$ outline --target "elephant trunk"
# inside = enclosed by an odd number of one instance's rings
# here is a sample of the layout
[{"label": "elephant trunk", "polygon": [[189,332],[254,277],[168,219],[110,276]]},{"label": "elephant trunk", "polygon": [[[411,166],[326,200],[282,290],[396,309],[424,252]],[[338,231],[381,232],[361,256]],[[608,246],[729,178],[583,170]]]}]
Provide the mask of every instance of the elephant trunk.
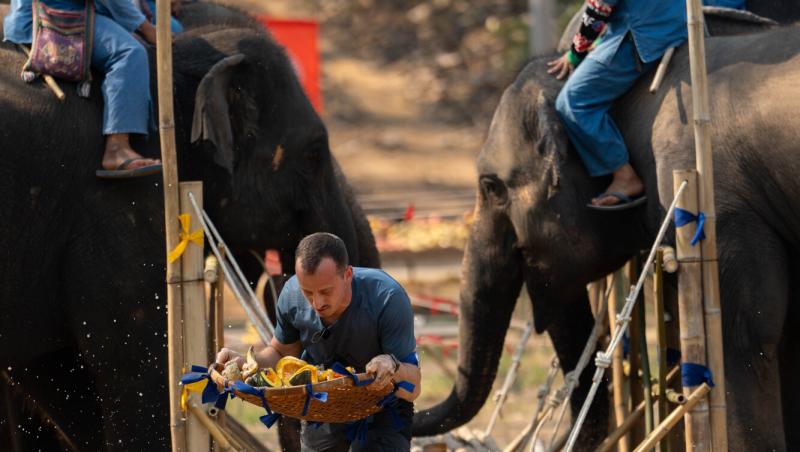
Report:
[{"label": "elephant trunk", "polygon": [[514,235],[508,223],[499,218],[481,218],[481,209],[476,210],[476,221],[473,225],[462,266],[462,277],[459,324],[460,329],[458,375],[452,392],[445,401],[429,409],[417,413],[414,418],[413,431],[414,436],[429,436],[445,432],[464,424],[473,418],[481,408],[491,392],[509,323],[522,282],[519,253],[514,247]]}]

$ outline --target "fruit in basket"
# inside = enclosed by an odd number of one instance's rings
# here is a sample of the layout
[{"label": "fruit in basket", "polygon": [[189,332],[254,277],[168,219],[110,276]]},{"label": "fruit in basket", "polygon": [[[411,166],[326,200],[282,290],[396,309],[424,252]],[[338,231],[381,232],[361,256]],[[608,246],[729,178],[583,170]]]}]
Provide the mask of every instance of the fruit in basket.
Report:
[{"label": "fruit in basket", "polygon": [[242,368],[242,378],[246,381],[252,376],[254,376],[259,370],[255,357],[254,347],[250,346],[246,355],[246,361]]},{"label": "fruit in basket", "polygon": [[260,371],[244,381],[251,386],[260,387],[281,388],[283,385],[277,373],[272,368],[268,368]]},{"label": "fruit in basket", "polygon": [[293,386],[309,384],[309,383],[314,384],[318,382],[317,368],[313,365],[308,364],[297,370],[289,379],[288,382],[288,386]]},{"label": "fruit in basket", "polygon": [[292,356],[285,356],[279,360],[275,368],[277,374],[284,383],[288,383],[293,375],[302,368],[308,364],[303,360]]},{"label": "fruit in basket", "polygon": [[235,361],[230,361],[232,362],[227,363],[224,368],[222,372],[222,376],[226,379],[231,381],[242,380],[242,373],[238,365]]}]

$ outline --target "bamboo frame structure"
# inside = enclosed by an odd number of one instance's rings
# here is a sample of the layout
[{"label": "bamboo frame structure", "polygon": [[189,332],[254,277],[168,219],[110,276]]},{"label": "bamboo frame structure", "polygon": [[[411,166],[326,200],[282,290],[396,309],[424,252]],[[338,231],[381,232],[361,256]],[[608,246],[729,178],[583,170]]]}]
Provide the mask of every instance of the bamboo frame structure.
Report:
[{"label": "bamboo frame structure", "polygon": [[[205,303],[204,269],[203,248],[190,243],[185,249],[181,259],[182,285],[182,294],[184,351],[183,355],[184,359],[183,368],[188,370],[192,363],[205,362],[208,356],[208,336]],[[190,215],[190,233],[201,228],[200,223],[189,200],[189,194],[192,194],[197,202],[202,205],[203,187],[201,181],[179,182],[181,214]],[[205,429],[201,419],[196,416],[186,416],[186,434],[187,450],[201,452],[209,450],[209,432]]]},{"label": "bamboo frame structure", "polygon": [[193,396],[190,396],[187,402],[187,407],[192,419],[196,419],[204,427],[214,440],[217,445],[219,450],[231,450],[231,444],[220,428],[214,423],[202,409],[195,404]]},{"label": "bamboo frame structure", "polygon": [[[623,352],[621,348],[616,348],[612,355],[612,374],[613,396],[614,415],[615,421],[614,426],[618,427],[623,425],[630,414],[628,409],[627,400],[624,389],[625,379],[623,364]],[[610,335],[613,337],[618,327],[616,320],[619,310],[625,301],[625,283],[623,280],[623,270],[620,269],[616,271],[614,276],[610,276],[613,280],[614,287],[609,297],[608,315],[609,317]],[[630,439],[627,434],[628,428],[625,435],[618,441],[618,452],[629,452]]]},{"label": "bamboo frame structure", "polygon": [[[600,444],[596,450],[596,452],[608,452],[612,450],[619,441],[621,439],[627,434],[634,425],[640,421],[644,414],[646,405],[644,401],[638,405],[624,421],[624,422],[609,434],[604,441]],[[669,372],[666,378],[668,382],[673,380],[679,373],[679,367],[677,366]]]},{"label": "bamboo frame structure", "polygon": [[[179,233],[177,218],[179,208],[177,164],[174,123],[172,65],[172,52],[170,23],[171,19],[170,0],[156,0],[158,110],[164,195],[166,255],[178,245]],[[170,425],[172,451],[186,451],[186,426],[180,407],[181,390],[177,387],[183,364],[182,311],[179,307],[182,299],[181,280],[181,261],[177,260],[172,263],[167,262],[166,267],[167,298],[168,374]]]},{"label": "bamboo frame structure", "polygon": [[705,331],[708,350],[708,366],[714,376],[716,387],[710,396],[710,412],[714,450],[728,450],[726,406],[726,396],[719,281],[717,260],[716,219],[711,132],[710,106],[704,40],[704,18],[700,0],[686,0],[692,94],[696,164],[699,182],[699,206],[705,217],[705,239],[701,242],[704,314],[706,326]]},{"label": "bamboo frame structure", "polygon": [[[657,383],[659,390],[657,397],[657,406],[658,422],[663,422],[667,416],[667,401],[666,397],[667,389],[667,373],[666,352],[667,348],[666,333],[666,328],[664,316],[663,288],[664,282],[663,272],[664,268],[664,247],[660,247],[657,253],[654,267],[653,278],[654,308],[657,338],[657,354],[658,366]],[[657,449],[661,452],[667,452],[668,448],[668,441],[664,441],[657,444]]]},{"label": "bamboo frame structure", "polygon": [[689,396],[685,404],[681,405],[670,414],[633,452],[644,452],[650,450],[658,442],[666,436],[673,427],[680,421],[682,417],[692,410],[696,405],[704,403],[707,395],[712,388],[705,383],[703,383],[694,390]]},{"label": "bamboo frame structure", "polygon": [[[701,259],[699,247],[693,247],[690,242],[696,230],[688,225],[675,230],[677,256],[680,263],[678,273],[679,302],[680,333],[682,362],[686,362],[706,365],[705,329],[703,320]],[[711,441],[707,402],[703,400],[686,413],[686,450],[711,451]],[[675,170],[672,175],[675,188],[684,181],[688,181],[687,187],[679,197],[677,207],[693,213],[697,213],[697,173],[693,170]],[[694,391],[695,387],[684,387],[684,392],[687,396]]]}]

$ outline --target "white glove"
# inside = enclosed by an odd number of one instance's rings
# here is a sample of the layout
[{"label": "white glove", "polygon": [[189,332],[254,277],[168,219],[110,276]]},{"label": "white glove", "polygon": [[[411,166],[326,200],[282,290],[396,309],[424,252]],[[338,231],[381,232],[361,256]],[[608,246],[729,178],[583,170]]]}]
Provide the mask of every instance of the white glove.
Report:
[{"label": "white glove", "polygon": [[373,375],[376,380],[376,383],[384,383],[391,379],[397,371],[399,367],[399,363],[392,355],[384,354],[375,357],[366,365],[365,369],[367,373]]}]

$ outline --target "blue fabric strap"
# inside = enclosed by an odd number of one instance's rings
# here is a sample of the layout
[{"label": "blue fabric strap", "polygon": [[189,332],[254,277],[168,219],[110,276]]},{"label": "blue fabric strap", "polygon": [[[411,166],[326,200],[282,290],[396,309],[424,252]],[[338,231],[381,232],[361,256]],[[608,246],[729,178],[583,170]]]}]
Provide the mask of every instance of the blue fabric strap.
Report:
[{"label": "blue fabric strap", "polygon": [[697,228],[694,236],[691,241],[691,245],[694,246],[700,241],[705,239],[704,229],[705,217],[703,212],[699,212],[696,216],[687,210],[676,208],[675,211],[675,220],[676,227],[680,227],[696,221],[697,223]]},{"label": "blue fabric strap", "polygon": [[681,363],[682,385],[685,387],[691,387],[698,386],[703,383],[707,383],[710,387],[714,387],[711,371],[706,366],[695,363]]},{"label": "blue fabric strap", "polygon": [[347,368],[338,362],[334,363],[331,369],[338,374],[346,376],[352,379],[355,386],[359,387],[368,385],[374,382],[374,378],[370,379],[363,380],[359,380],[358,376],[346,369]]},{"label": "blue fabric strap", "polygon": [[403,363],[415,365],[418,367],[420,366],[418,354],[415,352],[413,352],[407,356],[403,358],[399,359],[399,361]]},{"label": "blue fabric strap", "polygon": [[267,414],[259,418],[262,423],[268,428],[271,428],[280,416],[280,414],[272,412],[264,395],[264,390],[262,389],[256,388],[241,381],[235,381],[233,385],[233,389],[242,393],[256,396],[260,398],[263,407]]},{"label": "blue fabric strap", "polygon": [[312,398],[317,400],[323,403],[327,402],[328,396],[328,392],[314,392],[312,384],[308,383],[305,385],[306,389],[306,397],[302,412],[302,416],[306,416],[311,402]]},{"label": "blue fabric strap", "polygon": [[409,393],[413,393],[415,389],[415,385],[407,381],[399,381],[395,386],[395,390],[399,389],[397,388],[403,389]]}]

